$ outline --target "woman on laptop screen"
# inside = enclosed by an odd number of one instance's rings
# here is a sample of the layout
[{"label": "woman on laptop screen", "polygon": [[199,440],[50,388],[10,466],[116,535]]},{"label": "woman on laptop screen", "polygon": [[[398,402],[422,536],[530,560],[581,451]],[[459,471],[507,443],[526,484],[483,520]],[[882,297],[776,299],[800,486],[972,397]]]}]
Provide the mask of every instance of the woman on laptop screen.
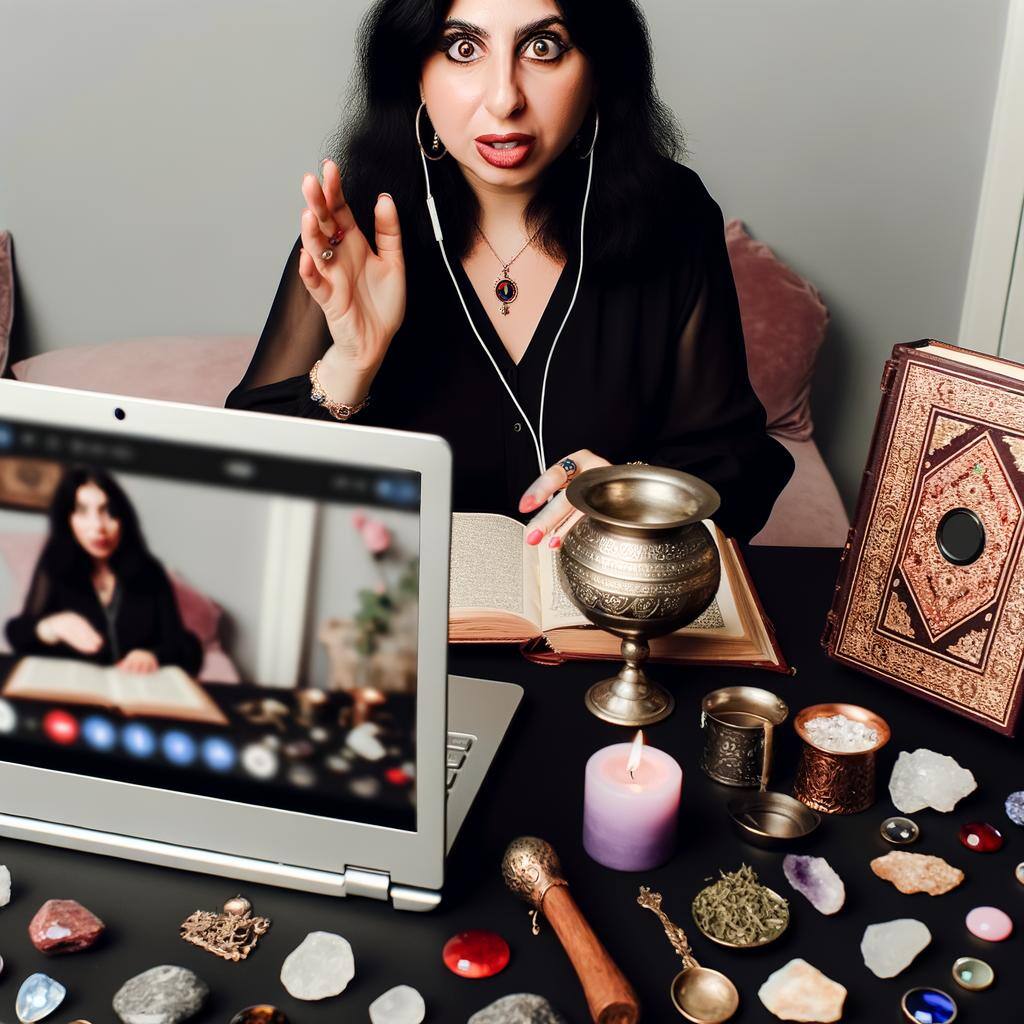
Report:
[{"label": "woman on laptop screen", "polygon": [[724,533],[746,541],[760,530],[793,470],[793,458],[766,431],[766,414],[749,381],[741,323],[719,207],[696,173],[676,161],[683,153],[680,130],[655,91],[648,31],[635,0],[517,0],[377,0],[363,21],[355,113],[342,128],[321,177],[306,173],[300,186],[307,206],[251,365],[227,400],[227,406],[441,434],[454,450],[453,508],[530,516],[527,542],[555,545],[577,517],[563,491],[572,474],[595,466],[639,460],[693,472],[716,487],[723,501],[715,520]]},{"label": "woman on laptop screen", "polygon": [[6,636],[15,653],[79,659],[103,665],[114,665],[129,672],[148,673],[172,664],[195,676],[203,659],[199,638],[184,628],[167,573],[146,545],[133,504],[118,483],[102,470],[75,467],[66,470],[56,490],[49,511],[49,534],[36,565],[22,612],[6,623]]}]

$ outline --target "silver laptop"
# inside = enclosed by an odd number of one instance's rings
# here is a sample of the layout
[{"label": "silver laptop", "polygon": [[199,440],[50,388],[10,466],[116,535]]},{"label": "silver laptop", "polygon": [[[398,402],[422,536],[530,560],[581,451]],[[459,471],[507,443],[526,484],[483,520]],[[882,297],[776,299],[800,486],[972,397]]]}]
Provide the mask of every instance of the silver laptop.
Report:
[{"label": "silver laptop", "polygon": [[451,482],[451,451],[442,437],[0,381],[0,835],[338,896],[366,896],[409,910],[429,910],[440,902],[446,856],[523,694],[519,686],[446,674]]}]

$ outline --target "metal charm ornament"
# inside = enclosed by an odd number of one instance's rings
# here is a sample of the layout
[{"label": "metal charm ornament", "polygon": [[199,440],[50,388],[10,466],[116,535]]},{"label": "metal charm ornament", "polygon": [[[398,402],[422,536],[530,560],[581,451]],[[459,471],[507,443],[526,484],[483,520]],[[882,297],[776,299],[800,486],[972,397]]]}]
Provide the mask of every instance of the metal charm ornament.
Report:
[{"label": "metal charm ornament", "polygon": [[252,915],[250,902],[240,895],[226,901],[221,913],[197,910],[180,924],[182,938],[222,958],[236,962],[245,959],[255,946],[259,938],[269,929],[271,922],[269,918]]}]

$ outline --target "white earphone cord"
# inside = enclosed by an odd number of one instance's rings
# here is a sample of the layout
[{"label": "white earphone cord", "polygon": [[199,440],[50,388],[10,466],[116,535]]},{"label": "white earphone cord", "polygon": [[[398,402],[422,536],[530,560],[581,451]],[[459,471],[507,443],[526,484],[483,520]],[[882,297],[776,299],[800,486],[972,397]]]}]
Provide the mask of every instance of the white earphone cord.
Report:
[{"label": "white earphone cord", "polygon": [[544,403],[548,371],[555,348],[577,298],[583,269],[585,219],[592,179],[594,153],[599,125],[596,120],[595,125],[594,142],[590,150],[587,180],[581,219],[579,264],[576,281],[571,301],[550,348],[546,362],[542,382],[539,419],[539,438],[532,425],[473,322],[450,264],[443,242],[443,235],[431,189],[427,164],[422,148],[420,152],[426,184],[427,196],[426,201],[436,239],[440,247],[443,259],[467,319],[473,332],[531,433],[541,475],[547,470],[547,463],[544,458],[543,431]]}]

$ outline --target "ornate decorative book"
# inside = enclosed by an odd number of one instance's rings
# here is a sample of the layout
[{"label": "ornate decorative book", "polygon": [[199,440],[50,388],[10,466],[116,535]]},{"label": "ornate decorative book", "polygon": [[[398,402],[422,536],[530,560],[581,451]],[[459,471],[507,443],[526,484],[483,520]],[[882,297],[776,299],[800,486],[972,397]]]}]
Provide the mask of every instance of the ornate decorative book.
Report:
[{"label": "ornate decorative book", "polygon": [[882,374],[881,400],[853,522],[842,555],[834,596],[820,642],[831,657],[946,707],[1002,733],[1013,736],[1020,710],[1024,653],[1024,576],[1020,556],[1024,537],[1024,365],[926,339],[895,346]]}]

